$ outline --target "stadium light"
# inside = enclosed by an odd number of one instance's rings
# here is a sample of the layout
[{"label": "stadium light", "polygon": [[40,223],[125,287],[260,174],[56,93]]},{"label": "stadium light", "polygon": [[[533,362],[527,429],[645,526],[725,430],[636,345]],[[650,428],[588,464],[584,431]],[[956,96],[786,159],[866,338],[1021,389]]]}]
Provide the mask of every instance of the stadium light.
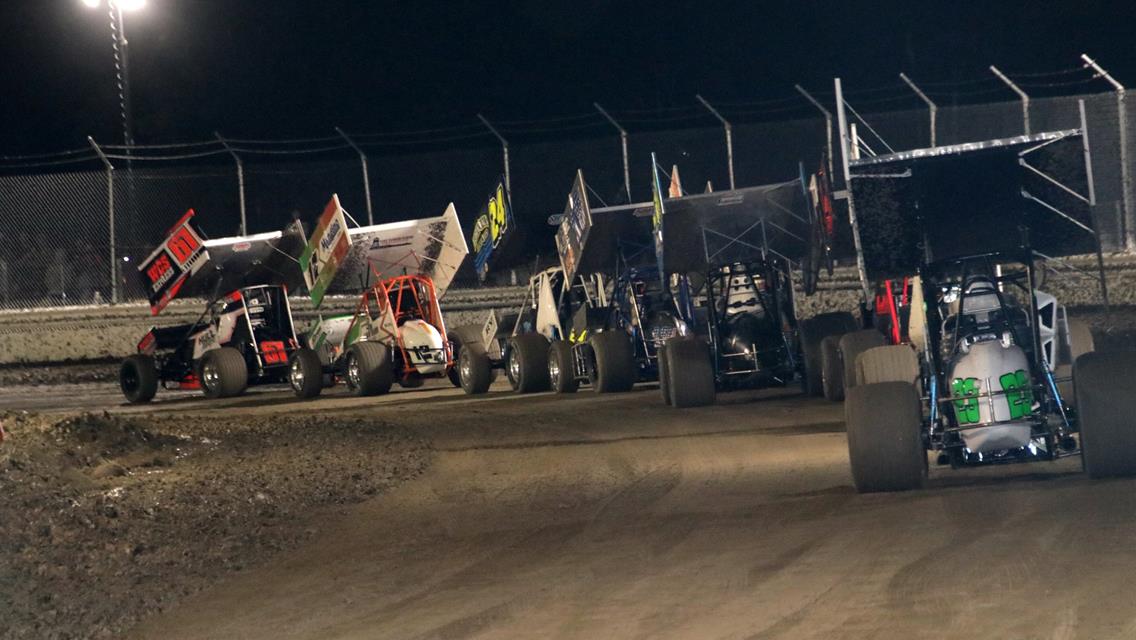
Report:
[{"label": "stadium light", "polygon": [[[133,12],[145,8],[147,0],[108,0],[108,4],[122,12]],[[103,5],[102,0],[81,0],[84,5],[91,9],[97,9]]]},{"label": "stadium light", "polygon": [[[128,148],[134,145],[131,102],[130,100],[128,52],[129,48],[125,28],[124,14],[138,11],[146,7],[148,0],[106,0],[105,4],[110,16],[110,24],[120,108],[123,125],[123,142]],[[103,0],[81,0],[82,4],[93,11],[104,6]]]}]

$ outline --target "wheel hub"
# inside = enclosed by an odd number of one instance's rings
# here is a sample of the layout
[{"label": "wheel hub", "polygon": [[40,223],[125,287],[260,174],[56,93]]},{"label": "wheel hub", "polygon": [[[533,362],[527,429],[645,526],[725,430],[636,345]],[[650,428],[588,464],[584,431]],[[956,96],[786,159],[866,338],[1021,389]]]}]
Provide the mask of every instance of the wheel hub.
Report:
[{"label": "wheel hub", "polygon": [[560,387],[561,371],[558,354],[554,354],[549,360],[549,372],[550,380],[554,388]]},{"label": "wheel hub", "polygon": [[210,361],[205,363],[202,368],[202,384],[210,390],[217,388],[220,381],[220,376],[218,368],[216,364]]},{"label": "wheel hub", "polygon": [[303,370],[298,360],[293,362],[290,369],[290,383],[294,390],[299,391],[303,389],[305,378]]},{"label": "wheel hub", "polygon": [[347,379],[348,385],[352,388],[356,388],[359,386],[360,374],[359,360],[352,355],[348,357],[347,372]]},{"label": "wheel hub", "polygon": [[519,360],[517,356],[517,351],[514,349],[510,351],[509,360],[509,371],[510,379],[515,382],[519,380],[521,368]]}]

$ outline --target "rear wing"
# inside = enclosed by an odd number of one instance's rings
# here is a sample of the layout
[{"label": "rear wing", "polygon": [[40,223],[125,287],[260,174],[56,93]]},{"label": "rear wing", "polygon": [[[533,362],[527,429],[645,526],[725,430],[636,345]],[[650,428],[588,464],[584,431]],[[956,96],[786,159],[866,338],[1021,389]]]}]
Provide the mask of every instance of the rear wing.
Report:
[{"label": "rear wing", "polygon": [[347,215],[334,195],[324,211],[305,248],[300,261],[313,303],[318,307],[325,295],[336,293],[355,293],[366,287],[373,274],[379,277],[392,277],[400,275],[423,275],[431,278],[439,297],[443,295],[468,252],[454,205],[450,202],[442,216],[360,227],[348,228],[346,223]]},{"label": "rear wing", "polygon": [[173,299],[197,297],[212,299],[244,287],[260,285],[281,285],[291,289],[298,287],[302,279],[296,263],[304,244],[303,233],[299,223],[294,223],[284,230],[253,235],[205,240],[192,223],[195,211],[189,210],[170,230],[165,241],[140,264],[138,270],[148,297],[152,315],[158,315]]}]

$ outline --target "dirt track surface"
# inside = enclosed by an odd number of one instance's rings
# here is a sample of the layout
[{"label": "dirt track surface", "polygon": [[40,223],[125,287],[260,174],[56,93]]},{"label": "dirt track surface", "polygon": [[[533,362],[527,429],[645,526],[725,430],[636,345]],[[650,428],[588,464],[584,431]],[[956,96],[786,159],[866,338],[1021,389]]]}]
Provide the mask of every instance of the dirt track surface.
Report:
[{"label": "dirt track surface", "polygon": [[[302,404],[275,390],[219,403],[172,397],[143,410],[115,407],[111,412],[156,421],[192,416],[206,422],[227,416],[257,424],[331,417],[382,424],[430,445],[430,463],[422,474],[358,504],[317,510],[319,529],[281,544],[282,551],[254,557],[245,569],[214,574],[196,595],[153,607],[153,614],[127,635],[134,638],[887,638],[1128,638],[1136,636],[1136,601],[1128,595],[1136,566],[1136,481],[1091,482],[1080,473],[1079,460],[955,472],[933,468],[929,489],[909,494],[860,496],[852,490],[840,406],[782,391],[724,393],[715,407],[677,411],[662,407],[654,388],[600,398],[585,390],[573,397],[517,396],[501,391],[474,400],[451,388],[399,392],[378,400],[333,396]],[[129,584],[99,589],[112,602],[139,596]],[[369,445],[353,434],[339,453]]]}]

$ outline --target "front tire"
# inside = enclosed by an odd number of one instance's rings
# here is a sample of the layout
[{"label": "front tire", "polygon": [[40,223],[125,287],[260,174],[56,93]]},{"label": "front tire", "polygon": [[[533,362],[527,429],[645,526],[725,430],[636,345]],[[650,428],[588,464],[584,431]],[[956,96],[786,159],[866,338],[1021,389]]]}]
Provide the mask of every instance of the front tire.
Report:
[{"label": "front tire", "polygon": [[248,373],[247,364],[241,352],[231,347],[222,347],[206,352],[202,358],[199,368],[199,376],[204,394],[210,399],[233,397],[242,394],[248,387]]},{"label": "front tire", "polygon": [[548,364],[549,341],[542,335],[534,333],[515,335],[510,339],[506,357],[506,369],[509,380],[514,390],[521,393],[547,391],[550,387]]},{"label": "front tire", "polygon": [[151,356],[139,353],[129,356],[122,362],[119,373],[121,390],[129,403],[135,404],[149,402],[156,394],[158,387],[158,378],[156,365],[154,360]]},{"label": "front tire", "polygon": [[477,395],[486,393],[491,385],[492,379],[491,365],[487,354],[477,346],[471,344],[465,346],[460,350],[457,369],[460,384],[465,393],[471,395]]},{"label": "front tire", "polygon": [[323,385],[323,368],[319,356],[314,350],[307,348],[301,348],[293,352],[290,359],[289,372],[289,382],[296,396],[302,399],[308,399],[316,397],[321,393]]},{"label": "front tire", "polygon": [[390,349],[385,344],[364,341],[351,345],[346,356],[345,365],[345,377],[349,390],[356,396],[371,396],[385,394],[389,392],[394,380]]},{"label": "front tire", "polygon": [[1120,477],[1136,475],[1136,413],[1136,352],[1093,352],[1082,355],[1074,362],[1073,380],[1079,418],[1080,442],[1085,469],[1092,478]]},{"label": "front tire", "polygon": [[572,345],[562,340],[556,340],[551,343],[548,352],[548,364],[551,389],[557,393],[575,393],[579,386],[579,380],[576,378]]},{"label": "front tire", "polygon": [[884,382],[872,384],[864,384],[846,389],[844,405],[850,464],[855,487],[861,493],[915,490],[923,486],[927,471],[927,458],[922,437],[922,413],[920,397],[914,385],[904,382]]},{"label": "front tire", "polygon": [[716,394],[714,373],[708,346],[705,341],[697,337],[685,337],[668,339],[665,351],[667,359],[669,393],[671,400],[671,405],[677,408],[704,406],[714,403]]},{"label": "front tire", "polygon": [[662,396],[665,404],[669,406],[672,404],[669,385],[669,373],[667,351],[667,342],[659,346],[656,352],[656,356],[659,385]]},{"label": "front tire", "polygon": [[630,391],[634,385],[636,374],[633,348],[628,335],[621,331],[614,330],[596,333],[589,339],[594,355],[594,378],[592,382],[593,390],[597,393],[610,393]]}]

